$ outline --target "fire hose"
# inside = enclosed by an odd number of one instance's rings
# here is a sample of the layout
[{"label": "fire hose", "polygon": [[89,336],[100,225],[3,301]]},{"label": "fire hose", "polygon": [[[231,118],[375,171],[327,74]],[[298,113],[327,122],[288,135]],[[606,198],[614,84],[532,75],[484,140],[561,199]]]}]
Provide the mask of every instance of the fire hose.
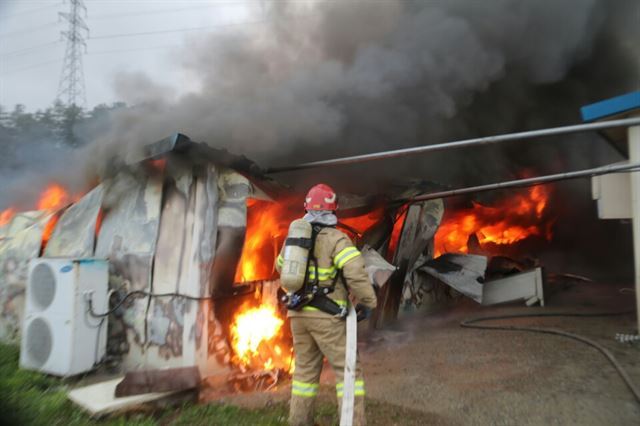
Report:
[{"label": "fire hose", "polygon": [[346,318],[346,339],[345,362],[343,382],[343,395],[340,419],[340,426],[349,426],[353,425],[355,394],[356,364],[357,352],[357,315],[354,306],[350,302],[349,307],[349,312]]},{"label": "fire hose", "polygon": [[635,385],[629,375],[619,363],[611,352],[603,346],[591,339],[577,334],[555,329],[545,328],[503,325],[479,325],[480,322],[518,318],[547,317],[589,317],[612,316],[623,315],[635,312],[635,310],[620,312],[588,313],[572,313],[568,312],[513,314],[482,317],[476,317],[463,320],[459,325],[464,328],[470,328],[492,330],[521,331],[557,335],[573,339],[593,347],[603,354],[616,370],[626,385],[632,393],[638,403],[640,403],[640,391]]}]

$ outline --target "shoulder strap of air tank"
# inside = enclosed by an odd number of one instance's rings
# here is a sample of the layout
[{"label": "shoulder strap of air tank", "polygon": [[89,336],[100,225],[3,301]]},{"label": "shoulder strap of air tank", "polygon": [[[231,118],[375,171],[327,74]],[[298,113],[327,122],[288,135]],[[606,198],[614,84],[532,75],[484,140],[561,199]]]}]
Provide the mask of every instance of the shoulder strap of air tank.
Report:
[{"label": "shoulder strap of air tank", "polygon": [[[317,284],[318,277],[317,268],[318,268],[317,261],[314,251],[315,251],[315,243],[318,235],[324,228],[331,227],[316,224],[312,224],[312,242],[309,254],[307,268],[307,277],[308,273],[309,265],[313,262],[314,266],[316,269],[315,279]],[[337,284],[338,280],[340,280],[346,288],[346,284],[342,275],[342,271],[338,269],[337,273],[332,282],[329,293],[333,292]]]},{"label": "shoulder strap of air tank", "polygon": [[[335,277],[334,278],[330,287],[329,293],[333,292],[339,280],[343,283],[346,289],[347,288],[342,274],[342,270],[338,269]],[[327,225],[322,225],[314,224],[313,227],[313,235],[312,233],[313,246],[315,246],[315,241],[317,236],[322,229],[331,227],[333,226]],[[311,248],[310,255],[310,259],[313,254],[314,247]],[[316,268],[317,266],[317,259],[316,261]],[[314,259],[315,261],[315,256]]]},{"label": "shoulder strap of air tank", "polygon": [[334,278],[330,287],[330,293],[334,291],[337,284],[339,280],[341,281],[345,288],[346,290],[347,288],[346,283],[345,283],[343,274],[341,269],[337,269],[337,272]]},{"label": "shoulder strap of air tank", "polygon": [[[307,266],[305,282],[305,286],[318,283],[318,274],[317,272],[318,268],[318,264],[317,259],[315,256],[315,245],[317,237],[322,228],[320,225],[312,224],[311,246],[309,249],[309,253],[307,262]],[[309,280],[309,268],[312,263],[315,270],[315,277],[312,284]]]}]

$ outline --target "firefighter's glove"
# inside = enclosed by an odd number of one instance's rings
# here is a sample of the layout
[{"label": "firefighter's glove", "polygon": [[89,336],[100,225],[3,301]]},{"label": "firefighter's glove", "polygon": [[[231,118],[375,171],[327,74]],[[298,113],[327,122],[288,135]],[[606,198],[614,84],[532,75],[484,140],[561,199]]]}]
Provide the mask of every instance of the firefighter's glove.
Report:
[{"label": "firefighter's glove", "polygon": [[368,319],[371,315],[373,310],[361,304],[357,304],[355,308],[357,316],[357,322],[362,321]]}]

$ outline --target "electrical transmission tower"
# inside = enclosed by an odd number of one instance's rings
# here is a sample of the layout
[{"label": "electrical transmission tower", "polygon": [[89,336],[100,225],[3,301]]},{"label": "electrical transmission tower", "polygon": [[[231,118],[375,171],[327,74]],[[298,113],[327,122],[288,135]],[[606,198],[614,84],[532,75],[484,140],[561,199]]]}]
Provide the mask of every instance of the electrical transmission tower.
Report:
[{"label": "electrical transmission tower", "polygon": [[66,39],[66,47],[63,65],[59,85],[57,99],[66,103],[67,106],[85,106],[86,102],[85,86],[82,57],[86,50],[86,39],[89,33],[89,29],[84,20],[87,14],[87,10],[83,0],[70,0],[70,9],[68,13],[59,12],[59,16],[67,22],[68,26],[67,30],[61,32],[62,37]]}]

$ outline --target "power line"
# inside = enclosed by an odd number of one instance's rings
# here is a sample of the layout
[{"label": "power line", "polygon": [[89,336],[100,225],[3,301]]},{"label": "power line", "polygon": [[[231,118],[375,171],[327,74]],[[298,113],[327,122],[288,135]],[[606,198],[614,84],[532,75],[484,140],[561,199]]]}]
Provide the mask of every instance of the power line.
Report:
[{"label": "power line", "polygon": [[56,4],[52,4],[45,6],[24,11],[22,11],[7,15],[1,15],[2,18],[10,18],[26,14],[39,12],[53,7],[57,7],[63,4],[64,3],[54,3]]},{"label": "power line", "polygon": [[[183,46],[175,44],[177,45],[168,45],[148,47],[139,48],[106,50],[104,51],[89,52],[84,55],[88,56],[96,56],[108,54],[121,53],[142,51],[146,51],[163,49],[178,48]],[[64,59],[58,58],[53,60],[42,62],[12,70],[2,72],[0,75],[10,75],[19,72],[41,67],[47,65],[54,63],[60,62]]]},{"label": "power line", "polygon": [[143,51],[152,50],[165,49],[183,47],[180,45],[168,45],[148,47],[136,48],[123,49],[103,50],[105,51],[88,52],[86,56],[91,56],[107,54],[128,52]]},{"label": "power line", "polygon": [[55,42],[51,42],[38,45],[27,48],[11,51],[4,54],[0,54],[0,58],[8,58],[14,56],[20,56],[27,53],[46,47],[58,44],[61,42],[59,41],[53,41]]},{"label": "power line", "polygon": [[174,33],[196,31],[211,29],[234,27],[239,26],[248,25],[263,24],[269,21],[255,21],[253,22],[231,23],[205,26],[199,27],[187,28],[168,30],[160,30],[144,32],[131,33],[113,34],[101,36],[93,36],[88,38],[92,40],[104,39],[128,37],[153,35],[157,34]]},{"label": "power line", "polygon": [[[255,21],[251,22],[244,22],[221,24],[199,27],[170,30],[162,30],[146,32],[115,34],[87,38],[91,40],[127,37],[142,36],[159,34],[198,31],[210,29],[224,28],[248,25],[257,25],[266,23],[269,21]],[[22,55],[46,47],[61,43],[60,41],[56,41],[13,51],[0,55],[0,58],[5,58]],[[93,55],[105,53],[114,53],[120,51],[133,51],[139,49],[118,49],[110,51],[88,53],[89,55]],[[166,46],[162,46],[145,48],[141,48],[138,50],[149,50],[158,49],[166,47],[181,47],[178,45],[170,45]]]},{"label": "power line", "polygon": [[61,57],[56,59],[39,63],[24,67],[7,71],[6,71],[1,74],[0,75],[9,75],[28,70],[42,67],[51,64],[60,62],[62,61]]},{"label": "power line", "polygon": [[59,23],[55,21],[38,26],[6,33],[0,33],[0,37],[5,37],[14,35],[19,34],[27,33],[50,27],[55,26]]},{"label": "power line", "polygon": [[191,11],[207,9],[222,6],[243,6],[247,4],[243,2],[215,2],[217,3],[203,6],[193,7],[188,7],[150,11],[144,11],[124,13],[106,14],[89,17],[89,20],[106,20],[116,18],[120,18],[140,16],[144,16],[179,12],[186,11]]}]

